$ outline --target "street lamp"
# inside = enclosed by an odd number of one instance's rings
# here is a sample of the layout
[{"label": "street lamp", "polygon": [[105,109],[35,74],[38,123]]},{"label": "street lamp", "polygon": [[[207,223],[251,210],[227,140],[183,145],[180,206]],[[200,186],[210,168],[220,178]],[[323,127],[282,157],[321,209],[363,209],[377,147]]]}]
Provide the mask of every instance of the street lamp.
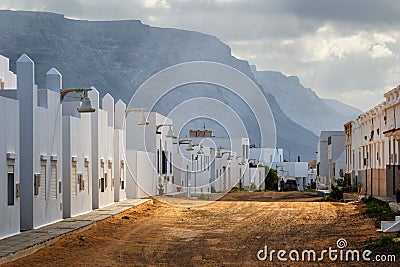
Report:
[{"label": "street lamp", "polygon": [[192,151],[194,150],[193,146],[191,142],[193,140],[186,139],[185,140],[181,140],[179,141],[179,145],[182,144],[186,144],[186,143],[188,144],[186,150],[187,151]]},{"label": "street lamp", "polygon": [[149,125],[149,121],[147,121],[145,117],[144,112],[147,109],[145,108],[130,108],[132,109],[127,109],[125,112],[125,119],[128,115],[128,114],[134,111],[141,111],[139,119],[137,122],[137,125]]},{"label": "street lamp", "polygon": [[228,154],[229,156],[228,155],[227,160],[232,160],[232,151],[226,151],[228,152],[224,152],[221,154],[221,158],[224,154]]},{"label": "street lamp", "polygon": [[242,174],[242,166],[247,164],[246,163],[246,162],[243,156],[237,156],[236,159],[242,158],[241,162],[237,163],[239,164],[240,175],[238,176],[240,177],[239,184],[240,189],[242,189],[243,183],[242,179],[244,176],[244,171]]},{"label": "street lamp", "polygon": [[217,149],[216,159],[217,158],[222,158],[221,152],[221,148],[223,147],[219,146]]},{"label": "street lamp", "polygon": [[[155,129],[156,137],[156,145],[157,143],[157,135],[160,134],[161,136],[161,131],[159,131],[160,128],[165,126],[169,126],[169,129],[166,135],[167,138],[171,138],[173,139],[177,138],[175,134],[172,131],[172,124],[159,124],[161,125],[156,125],[156,131]],[[160,177],[163,171],[162,158],[163,158],[162,153],[163,153],[162,146],[162,141],[160,137],[160,145],[158,161],[158,168],[161,172],[161,174],[159,172]],[[167,193],[167,185],[166,188],[166,192],[164,193]],[[170,160],[172,160],[171,158]],[[165,177],[164,178],[165,180]],[[161,180],[160,181],[161,183]]]},{"label": "street lamp", "polygon": [[81,104],[77,109],[78,112],[81,113],[90,113],[95,112],[95,108],[92,107],[91,102],[88,96],[88,91],[90,91],[93,89],[89,88],[71,88],[73,89],[69,89],[61,90],[60,97],[60,102],[61,104],[63,100],[66,95],[73,92],[78,93],[83,93],[83,95],[80,100]]}]

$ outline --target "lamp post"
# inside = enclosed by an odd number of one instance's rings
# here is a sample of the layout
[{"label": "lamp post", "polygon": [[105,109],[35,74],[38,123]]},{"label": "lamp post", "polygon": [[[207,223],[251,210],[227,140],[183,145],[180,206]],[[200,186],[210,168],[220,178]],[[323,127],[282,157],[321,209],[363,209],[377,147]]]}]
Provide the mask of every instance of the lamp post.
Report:
[{"label": "lamp post", "polygon": [[244,177],[244,173],[242,173],[242,166],[245,165],[246,165],[246,163],[243,156],[239,156],[235,158],[237,159],[242,158],[242,160],[243,161],[239,162],[239,172],[240,170],[239,176],[240,180],[239,181],[239,188],[242,189],[243,185],[243,183],[242,178]]},{"label": "lamp post", "polygon": [[[224,190],[228,190],[229,189],[227,188],[231,186],[230,181],[230,175],[231,173],[229,167],[230,169],[230,162],[232,159],[232,154],[231,156],[232,151],[226,151],[221,153],[221,157],[222,159],[225,154],[228,154],[227,160],[229,161],[226,167],[225,171],[227,172],[229,170],[229,175],[228,179],[229,181],[229,185],[230,186],[226,186],[227,183],[226,180],[225,178],[223,182],[224,186]],[[226,174],[225,172],[224,176],[226,179]]]},{"label": "lamp post", "polygon": [[[181,144],[188,144],[186,151],[192,151],[194,150],[192,144],[191,145],[192,140],[190,139],[183,139],[178,141],[178,151]],[[187,196],[189,197],[191,196],[190,191],[190,187],[189,170],[189,165],[186,165],[186,178]]]},{"label": "lamp post", "polygon": [[[157,135],[161,135],[161,131],[159,131],[160,128],[165,126],[169,126],[169,129],[166,135],[164,135],[168,138],[176,139],[177,138],[175,134],[173,133],[172,128],[173,125],[171,124],[158,124],[160,125],[156,125],[155,134],[156,132],[156,148],[157,146]],[[160,178],[162,177],[163,172],[163,168],[162,151],[163,153],[162,146],[162,139],[160,136],[160,142],[158,160],[158,169],[161,173],[161,174],[159,173]],[[165,188],[165,193],[167,193],[167,185]],[[160,180],[160,182],[162,182],[161,179]],[[163,177],[164,179],[166,178],[164,177]],[[171,158],[170,160],[172,160]]]},{"label": "lamp post", "polygon": [[92,107],[91,102],[88,96],[88,91],[90,91],[93,89],[89,88],[73,88],[69,89],[61,90],[60,97],[60,102],[61,104],[67,94],[74,92],[77,93],[83,93],[83,95],[80,100],[81,104],[80,107],[76,108],[79,113],[90,113],[95,112],[95,108]]},{"label": "lamp post", "polygon": [[137,125],[149,125],[149,121],[147,121],[144,115],[144,110],[145,112],[146,108],[130,108],[132,109],[127,109],[125,112],[125,118],[127,117],[129,113],[136,111],[141,111],[141,113],[138,122],[137,120]]}]

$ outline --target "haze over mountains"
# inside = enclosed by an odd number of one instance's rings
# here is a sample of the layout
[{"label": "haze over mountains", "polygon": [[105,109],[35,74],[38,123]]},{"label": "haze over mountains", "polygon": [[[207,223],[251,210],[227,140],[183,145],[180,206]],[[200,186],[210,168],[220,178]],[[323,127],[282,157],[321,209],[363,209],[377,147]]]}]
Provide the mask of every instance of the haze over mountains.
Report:
[{"label": "haze over mountains", "polygon": [[[287,77],[278,72],[260,71],[251,68],[248,62],[232,56],[230,47],[223,43],[215,37],[201,33],[182,30],[151,27],[138,21],[112,21],[104,22],[82,21],[67,19],[62,15],[43,12],[7,11],[0,11],[0,54],[10,58],[11,68],[15,72],[15,62],[22,53],[28,54],[35,62],[37,85],[44,87],[44,75],[51,67],[55,67],[63,74],[63,88],[95,86],[103,96],[109,92],[117,99],[121,99],[128,104],[134,92],[143,82],[158,71],[179,63],[199,60],[223,63],[238,69],[255,82],[260,85],[274,115],[277,132],[277,146],[291,151],[291,159],[300,154],[304,160],[315,158],[317,135],[321,129],[342,130],[344,122],[356,116],[360,111],[335,100],[325,100],[320,98],[310,89],[304,88],[296,77]],[[258,145],[257,134],[252,132],[256,127],[256,123],[252,121],[247,108],[240,100],[212,86],[198,86],[188,86],[186,93],[177,93],[156,110],[165,114],[180,101],[197,96],[210,96],[210,92],[218,99],[233,107],[246,123],[250,131],[251,143]]]},{"label": "haze over mountains", "polygon": [[296,76],[286,76],[279,72],[271,71],[257,71],[254,66],[252,70],[255,77],[266,92],[273,95],[280,106],[283,112],[291,118],[295,122],[312,131],[317,135],[323,130],[342,130],[344,123],[356,117],[364,112],[360,110],[345,104],[337,100],[320,98],[313,90],[304,87]]}]

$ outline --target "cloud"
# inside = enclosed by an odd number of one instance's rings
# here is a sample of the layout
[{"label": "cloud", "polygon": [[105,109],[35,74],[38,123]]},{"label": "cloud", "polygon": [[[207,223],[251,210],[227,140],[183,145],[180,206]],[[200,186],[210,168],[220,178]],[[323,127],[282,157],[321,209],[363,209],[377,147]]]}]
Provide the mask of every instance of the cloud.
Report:
[{"label": "cloud", "polygon": [[288,75],[297,75],[304,84],[316,91],[319,95],[338,99],[364,109],[369,109],[369,106],[381,102],[382,92],[395,86],[399,83],[400,72],[397,66],[400,53],[399,37],[400,7],[397,0],[366,1],[362,0],[251,0],[201,0],[197,1],[183,0],[76,0],[65,1],[57,0],[21,0],[17,1],[1,0],[0,8],[7,9],[40,10],[61,13],[70,18],[97,20],[130,19],[139,19],[154,26],[169,27],[198,31],[214,35],[231,46],[233,54],[239,58],[248,60],[260,69],[280,71]]}]

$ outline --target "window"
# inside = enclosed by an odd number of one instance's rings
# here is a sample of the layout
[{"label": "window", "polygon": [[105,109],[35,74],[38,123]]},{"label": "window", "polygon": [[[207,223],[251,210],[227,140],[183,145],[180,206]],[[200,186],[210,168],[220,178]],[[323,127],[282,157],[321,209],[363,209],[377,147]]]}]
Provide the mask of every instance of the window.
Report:
[{"label": "window", "polygon": [[172,174],[173,167],[172,164],[172,160],[173,162],[172,157],[172,152],[170,152],[170,156],[169,160],[170,166],[170,174]]},{"label": "window", "polygon": [[8,192],[8,204],[9,206],[13,206],[14,204],[15,195],[14,186],[15,181],[14,178],[15,178],[14,175],[15,174],[14,169],[14,165],[9,164],[8,167],[8,186],[7,184]]},{"label": "window", "polygon": [[157,167],[157,173],[160,173],[160,153],[158,149],[157,150],[157,159],[156,163]]},{"label": "window", "polygon": [[125,162],[121,161],[120,177],[121,187],[121,189],[124,189],[125,187],[125,170],[124,163]]},{"label": "window", "polygon": [[167,161],[166,152],[164,151],[162,151],[162,174],[167,174]]},{"label": "window", "polygon": [[34,195],[39,195],[40,179],[40,174],[34,174]]},{"label": "window", "polygon": [[79,191],[84,191],[85,189],[85,181],[83,177],[83,174],[82,173],[78,173],[77,175],[78,179]]},{"label": "window", "polygon": [[41,198],[44,202],[47,198],[47,194],[46,189],[47,185],[46,180],[47,182],[46,165],[46,161],[41,161],[41,165],[40,180],[41,194]]},{"label": "window", "polygon": [[88,191],[87,189],[87,191],[89,195],[89,190],[90,192],[89,187],[89,165],[88,161],[85,161],[84,166],[84,180],[87,186]]},{"label": "window", "polygon": [[[112,163],[110,162],[108,162],[108,169],[107,176],[109,181],[110,179],[111,183],[111,187],[115,186],[114,185],[112,172]],[[108,180],[106,183],[106,188],[108,185]]]},{"label": "window", "polygon": [[55,161],[51,161],[51,198],[53,199],[57,199],[57,162]]},{"label": "window", "polygon": [[107,176],[106,178],[104,166],[104,162],[101,162],[100,173],[100,188],[101,192],[104,192],[105,190],[105,183]]},{"label": "window", "polygon": [[77,195],[77,169],[76,162],[74,162],[72,163],[71,176],[71,181],[72,195]]}]

